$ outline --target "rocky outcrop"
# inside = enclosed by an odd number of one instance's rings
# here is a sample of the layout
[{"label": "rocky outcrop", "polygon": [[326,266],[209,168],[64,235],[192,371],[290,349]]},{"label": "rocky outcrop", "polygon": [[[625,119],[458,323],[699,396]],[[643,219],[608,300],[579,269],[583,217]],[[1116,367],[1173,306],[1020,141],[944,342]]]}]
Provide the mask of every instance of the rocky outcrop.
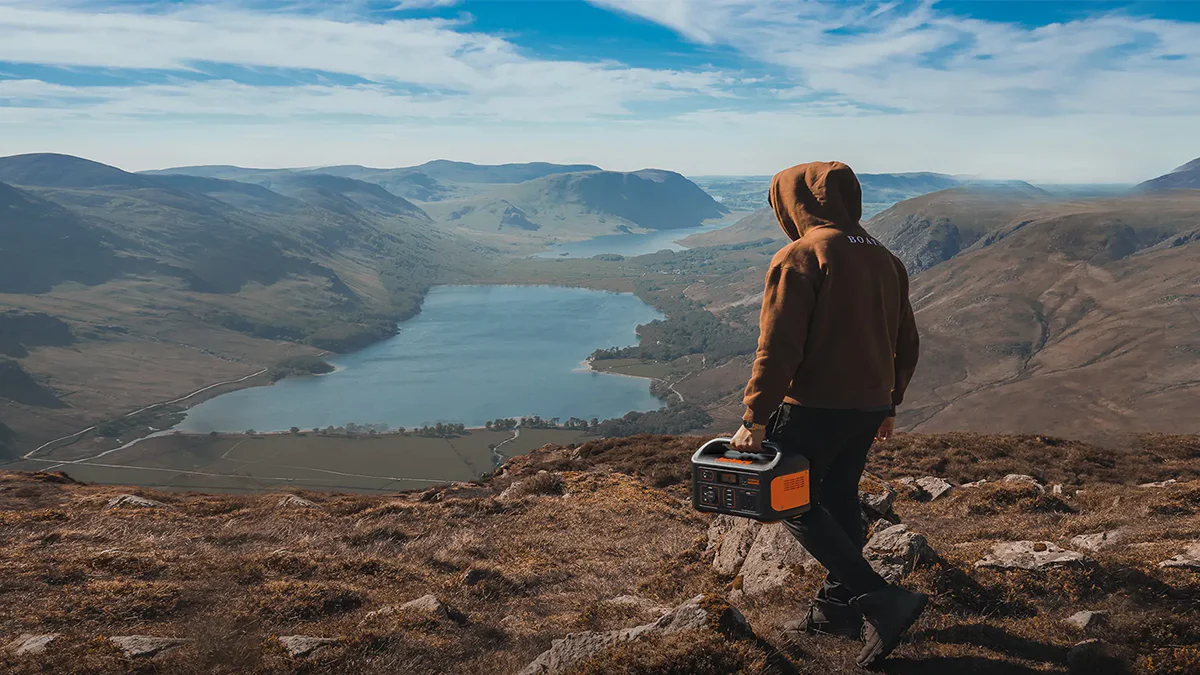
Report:
[{"label": "rocky outcrop", "polygon": [[894,523],[899,523],[900,519],[895,513],[894,504],[896,497],[896,491],[887,481],[866,471],[861,477],[858,488],[859,500],[863,515],[863,522],[865,527],[878,520],[884,520]]},{"label": "rocky outcrop", "polygon": [[762,596],[781,589],[790,583],[795,570],[806,570],[820,566],[818,562],[807,552],[781,523],[761,526],[741,568],[739,575],[741,579],[741,592],[748,597]]},{"label": "rocky outcrop", "polygon": [[129,636],[114,636],[107,638],[128,656],[132,658],[150,658],[161,653],[178,647],[188,642],[186,638],[162,637],[142,635],[131,635]]},{"label": "rocky outcrop", "polygon": [[45,652],[51,643],[59,638],[61,634],[55,633],[38,634],[30,633],[26,633],[21,635],[7,645],[6,649],[16,656],[29,656],[41,654]]},{"label": "rocky outcrop", "polygon": [[708,531],[707,553],[713,556],[712,565],[717,574],[732,576],[737,574],[745,560],[762,526],[758,521],[718,514],[712,521]]},{"label": "rocky outcrop", "polygon": [[1104,532],[1079,535],[1071,539],[1071,545],[1077,548],[1092,551],[1097,551],[1117,544],[1124,540],[1126,536],[1124,530],[1117,529]]},{"label": "rocky outcrop", "polygon": [[553,641],[551,648],[541,654],[521,671],[518,675],[552,675],[565,672],[606,652],[617,645],[659,635],[666,635],[695,630],[711,630],[730,639],[749,639],[754,637],[753,630],[742,614],[723,600],[709,596],[698,596],[671,610],[654,622],[630,628],[602,632],[592,631],[571,634]]},{"label": "rocky outcrop", "polygon": [[930,563],[936,560],[936,555],[923,535],[911,531],[903,524],[877,528],[864,548],[864,556],[871,564],[873,569],[890,582],[895,583],[922,564]]},{"label": "rocky outcrop", "polygon": [[1035,488],[1040,492],[1045,492],[1045,487],[1032,476],[1023,474],[1007,474],[1000,482],[1009,484],[1024,485],[1030,486]]},{"label": "rocky outcrop", "polygon": [[941,478],[933,476],[927,476],[916,480],[916,484],[927,494],[930,501],[938,499],[946,495],[955,488],[953,484]]},{"label": "rocky outcrop", "polygon": [[338,644],[339,640],[332,638],[295,635],[277,637],[278,641],[291,658],[305,658],[315,655],[324,648]]},{"label": "rocky outcrop", "polygon": [[428,594],[419,598],[407,602],[400,605],[399,609],[403,611],[428,614],[439,618],[450,619],[450,612],[447,606],[440,601],[437,597],[431,594]]},{"label": "rocky outcrop", "polygon": [[130,494],[123,494],[112,498],[107,502],[106,509],[143,508],[162,508],[166,506],[163,503],[153,500]]},{"label": "rocky outcrop", "polygon": [[1107,611],[1088,611],[1084,610],[1076,613],[1064,620],[1066,623],[1081,629],[1087,629],[1101,625],[1106,622],[1109,614]]},{"label": "rocky outcrop", "polygon": [[981,560],[975,563],[975,568],[986,568],[1004,570],[1024,570],[1041,571],[1058,568],[1083,567],[1087,562],[1086,556],[1077,552],[1064,549],[1050,542],[1017,541],[996,543],[991,552]]},{"label": "rocky outcrop", "polygon": [[277,506],[281,508],[299,508],[303,509],[318,508],[316,503],[304,498],[291,494],[286,494],[279,499]]}]

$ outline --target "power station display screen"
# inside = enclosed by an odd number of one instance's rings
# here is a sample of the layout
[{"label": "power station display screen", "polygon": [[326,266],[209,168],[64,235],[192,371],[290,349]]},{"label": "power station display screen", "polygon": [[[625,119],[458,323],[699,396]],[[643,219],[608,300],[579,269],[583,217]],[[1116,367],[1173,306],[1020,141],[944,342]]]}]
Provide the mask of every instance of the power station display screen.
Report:
[{"label": "power station display screen", "polygon": [[738,477],[736,474],[726,473],[718,473],[718,479],[722,482],[736,485],[738,482]]}]

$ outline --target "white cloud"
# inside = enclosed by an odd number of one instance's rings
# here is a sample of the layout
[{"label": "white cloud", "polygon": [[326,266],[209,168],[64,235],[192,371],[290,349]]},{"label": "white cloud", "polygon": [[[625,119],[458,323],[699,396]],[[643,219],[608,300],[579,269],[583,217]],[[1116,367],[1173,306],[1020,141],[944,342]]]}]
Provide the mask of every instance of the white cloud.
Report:
[{"label": "white cloud", "polygon": [[635,14],[672,28],[684,36],[703,43],[729,45],[754,58],[783,68],[802,86],[865,105],[906,112],[1033,115],[1119,112],[1142,115],[1194,114],[1200,107],[1200,25],[1112,14],[1034,28],[963,18],[942,12],[930,3],[907,9],[885,4],[868,5],[786,0],[672,0],[661,2],[634,0],[592,0],[596,4]]},{"label": "white cloud", "polygon": [[442,157],[484,162],[533,161],[593,162],[616,170],[658,166],[695,174],[764,173],[807,159],[844,159],[864,171],[926,170],[1048,181],[1137,181],[1166,171],[1200,153],[1197,25],[1111,15],[1033,29],[946,15],[934,5],[863,5],[795,0],[594,0],[671,27],[694,42],[734,48],[768,69],[768,76],[756,80],[710,68],[682,70],[535,57],[504,37],[480,32],[465,19],[364,20],[366,9],[437,4],[440,0],[382,2],[296,0],[309,13],[267,11],[259,0],[227,0],[191,6],[157,5],[153,13],[97,9],[94,0],[0,0],[0,61],[54,66],[80,74],[101,70],[118,77],[101,86],[65,85],[33,78],[0,79],[0,154],[52,151],[83,155],[132,169],[203,163],[284,166],[354,163],[397,166]]}]

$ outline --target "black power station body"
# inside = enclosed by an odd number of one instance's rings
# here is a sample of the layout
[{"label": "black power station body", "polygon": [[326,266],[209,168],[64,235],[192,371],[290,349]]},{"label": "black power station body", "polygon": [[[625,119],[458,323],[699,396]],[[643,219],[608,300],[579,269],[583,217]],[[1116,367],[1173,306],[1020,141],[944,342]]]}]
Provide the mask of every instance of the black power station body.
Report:
[{"label": "black power station body", "polygon": [[808,511],[810,507],[809,462],[800,453],[784,453],[778,445],[769,441],[763,442],[761,453],[748,453],[732,450],[730,438],[717,438],[706,443],[692,455],[693,486],[692,505],[697,510],[748,518],[765,522],[780,521]]}]

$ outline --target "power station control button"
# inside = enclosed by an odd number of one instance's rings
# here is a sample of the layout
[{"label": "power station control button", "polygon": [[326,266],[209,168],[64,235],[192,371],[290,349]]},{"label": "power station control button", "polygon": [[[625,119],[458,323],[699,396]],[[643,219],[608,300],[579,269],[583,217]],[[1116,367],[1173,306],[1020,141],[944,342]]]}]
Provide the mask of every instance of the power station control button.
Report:
[{"label": "power station control button", "polygon": [[716,488],[711,486],[703,486],[701,493],[701,501],[703,504],[716,505],[718,502],[718,496]]},{"label": "power station control button", "polygon": [[710,481],[714,481],[714,472],[711,470],[700,470],[700,476],[701,480]]},{"label": "power station control button", "polygon": [[747,476],[742,477],[742,484],[749,486],[755,486],[759,485],[759,480],[757,477]]}]

